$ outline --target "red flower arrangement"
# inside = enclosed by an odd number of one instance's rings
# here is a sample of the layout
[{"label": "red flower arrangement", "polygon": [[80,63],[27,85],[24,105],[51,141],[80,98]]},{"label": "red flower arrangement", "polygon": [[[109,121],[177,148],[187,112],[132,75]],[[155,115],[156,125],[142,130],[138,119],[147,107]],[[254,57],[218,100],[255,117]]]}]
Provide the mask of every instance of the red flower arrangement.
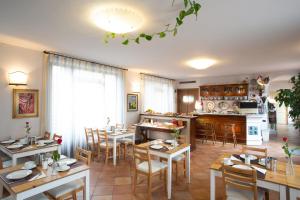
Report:
[{"label": "red flower arrangement", "polygon": [[60,137],[57,141],[58,144],[61,144],[62,143],[62,139]]},{"label": "red flower arrangement", "polygon": [[282,148],[287,156],[290,158],[291,158],[291,155],[292,157],[294,151],[298,149],[300,149],[300,147],[296,147],[292,149],[290,148],[289,147],[288,143],[288,139],[287,137],[283,137],[282,139],[285,144],[282,146]]}]

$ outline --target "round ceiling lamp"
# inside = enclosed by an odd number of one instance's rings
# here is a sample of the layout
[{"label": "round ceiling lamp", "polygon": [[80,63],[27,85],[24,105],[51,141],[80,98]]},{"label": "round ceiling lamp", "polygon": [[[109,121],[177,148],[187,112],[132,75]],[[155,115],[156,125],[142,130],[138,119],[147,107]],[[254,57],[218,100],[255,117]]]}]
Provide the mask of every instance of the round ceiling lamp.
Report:
[{"label": "round ceiling lamp", "polygon": [[97,26],[102,29],[106,31],[118,34],[122,34],[130,32],[132,32],[138,29],[143,25],[144,19],[142,15],[140,13],[133,9],[129,7],[112,5],[108,6],[103,6],[96,9],[92,12],[92,19],[96,25]]}]

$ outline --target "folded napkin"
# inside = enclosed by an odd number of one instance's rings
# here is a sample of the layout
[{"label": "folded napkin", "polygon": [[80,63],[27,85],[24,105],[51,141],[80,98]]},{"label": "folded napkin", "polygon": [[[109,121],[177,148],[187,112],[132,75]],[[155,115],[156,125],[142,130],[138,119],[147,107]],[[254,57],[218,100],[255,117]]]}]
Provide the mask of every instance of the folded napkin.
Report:
[{"label": "folded napkin", "polygon": [[43,178],[47,177],[46,176],[46,174],[44,172],[40,172],[42,173],[38,174],[27,181],[32,181],[37,180]]},{"label": "folded napkin", "polygon": [[266,174],[266,171],[268,170],[264,169],[254,166],[252,166],[254,169],[264,174]]},{"label": "folded napkin", "polygon": [[232,161],[236,161],[243,162],[241,160],[233,156],[231,156],[230,159]]}]

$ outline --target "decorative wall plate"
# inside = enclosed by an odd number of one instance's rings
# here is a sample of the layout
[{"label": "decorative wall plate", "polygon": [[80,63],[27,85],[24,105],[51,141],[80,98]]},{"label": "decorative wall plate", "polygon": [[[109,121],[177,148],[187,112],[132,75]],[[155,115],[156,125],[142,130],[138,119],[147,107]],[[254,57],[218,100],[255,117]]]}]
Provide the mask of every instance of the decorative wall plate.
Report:
[{"label": "decorative wall plate", "polygon": [[212,110],[211,111],[215,108],[215,103],[212,101],[207,101],[207,105],[206,103],[208,110]]}]

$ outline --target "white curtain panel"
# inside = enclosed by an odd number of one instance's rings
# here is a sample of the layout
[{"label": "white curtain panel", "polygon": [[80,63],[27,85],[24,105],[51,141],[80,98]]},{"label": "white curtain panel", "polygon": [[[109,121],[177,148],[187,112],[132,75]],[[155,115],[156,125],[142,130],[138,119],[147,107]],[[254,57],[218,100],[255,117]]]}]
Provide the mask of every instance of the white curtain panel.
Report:
[{"label": "white curtain panel", "polygon": [[62,152],[70,156],[76,147],[81,147],[85,145],[85,135],[84,128],[101,128],[105,127],[108,116],[111,120],[111,124],[124,123],[125,119],[125,106],[124,83],[124,70],[102,65],[92,63],[50,54],[48,61],[48,75],[46,99],[47,106],[46,111],[46,129],[52,133],[56,133],[63,136]]},{"label": "white curtain panel", "polygon": [[146,111],[147,109],[151,109],[157,112],[165,113],[166,112],[175,112],[175,81],[169,79],[161,78],[149,75],[143,74],[141,74],[142,86],[143,111]]}]

